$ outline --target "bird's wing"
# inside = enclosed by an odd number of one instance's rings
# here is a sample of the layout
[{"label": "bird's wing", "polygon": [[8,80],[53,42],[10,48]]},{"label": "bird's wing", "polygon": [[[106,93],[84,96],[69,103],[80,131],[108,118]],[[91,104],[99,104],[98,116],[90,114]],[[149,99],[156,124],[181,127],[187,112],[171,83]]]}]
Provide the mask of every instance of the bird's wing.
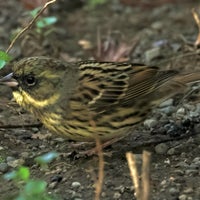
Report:
[{"label": "bird's wing", "polygon": [[137,64],[119,63],[118,64],[106,62],[102,63],[90,62],[80,64],[80,71],[79,84],[78,88],[77,97],[81,98],[80,101],[90,106],[91,109],[100,110],[117,104],[126,105],[131,105],[137,100],[146,95],[151,93],[157,89],[163,84],[171,78],[177,74],[177,72],[172,70],[166,71],[159,71],[157,67],[148,67],[144,65]]}]

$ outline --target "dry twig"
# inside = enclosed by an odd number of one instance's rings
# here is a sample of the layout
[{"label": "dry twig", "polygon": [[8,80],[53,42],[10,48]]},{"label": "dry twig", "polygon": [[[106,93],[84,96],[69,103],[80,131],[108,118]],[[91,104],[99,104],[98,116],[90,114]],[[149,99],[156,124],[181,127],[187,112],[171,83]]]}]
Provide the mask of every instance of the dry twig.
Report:
[{"label": "dry twig", "polygon": [[149,200],[150,196],[150,158],[150,153],[146,151],[144,151],[143,154],[142,174],[142,180],[140,184],[140,182],[137,168],[136,163],[136,159],[134,155],[130,152],[127,152],[126,155],[131,176],[132,180],[135,190],[135,195],[137,200]]},{"label": "dry twig", "polygon": [[50,1],[49,1],[41,8],[37,14],[30,22],[30,23],[17,34],[12,41],[6,51],[6,53],[10,53],[9,52],[18,38],[19,38],[28,30],[32,27],[35,22],[44,11],[49,5],[56,2],[56,0],[52,0]]},{"label": "dry twig", "polygon": [[192,9],[192,11],[193,17],[198,27],[198,32],[199,30],[197,38],[195,42],[195,46],[199,46],[200,44],[200,20],[198,14],[195,10],[196,9]]},{"label": "dry twig", "polygon": [[104,159],[103,155],[102,146],[100,141],[98,137],[96,137],[96,147],[98,155],[99,160],[98,175],[98,180],[96,181],[95,188],[95,200],[99,200],[100,198],[101,193],[103,184],[104,176]]}]

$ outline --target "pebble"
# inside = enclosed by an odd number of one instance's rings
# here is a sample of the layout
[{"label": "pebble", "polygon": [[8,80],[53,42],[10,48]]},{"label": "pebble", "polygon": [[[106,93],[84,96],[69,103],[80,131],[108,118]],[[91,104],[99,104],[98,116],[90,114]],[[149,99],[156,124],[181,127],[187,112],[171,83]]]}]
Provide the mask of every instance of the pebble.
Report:
[{"label": "pebble", "polygon": [[178,109],[176,113],[176,115],[177,117],[181,117],[185,115],[186,111],[185,113],[185,108],[182,107]]},{"label": "pebble", "polygon": [[174,148],[170,148],[167,152],[168,155],[174,155],[176,153],[176,149]]},{"label": "pebble", "polygon": [[189,169],[185,171],[185,174],[188,175],[194,175],[192,176],[197,175],[198,175],[199,171],[200,170]]},{"label": "pebble", "polygon": [[194,164],[195,163],[199,163],[200,165],[200,157],[197,157],[193,159]]},{"label": "pebble", "polygon": [[176,188],[173,187],[169,189],[169,193],[173,196],[178,194],[179,192],[180,191]]},{"label": "pebble", "polygon": [[187,200],[187,195],[183,194],[179,196],[178,199],[179,200]]},{"label": "pebble", "polygon": [[168,147],[165,143],[161,143],[155,146],[155,152],[158,154],[165,154],[167,152],[168,148]]},{"label": "pebble", "polygon": [[8,156],[6,159],[7,163],[8,162],[16,160],[14,157]]},{"label": "pebble", "polygon": [[178,163],[177,164],[175,167],[188,168],[190,166],[188,164],[182,161]]},{"label": "pebble", "polygon": [[194,192],[193,188],[190,187],[190,188],[185,189],[183,192],[183,193],[188,194],[193,193]]},{"label": "pebble", "polygon": [[115,192],[113,196],[113,199],[120,199],[121,195],[119,192]]},{"label": "pebble", "polygon": [[194,169],[195,170],[199,169],[199,166],[197,164],[193,163],[191,163],[189,167],[190,169]]},{"label": "pebble", "polygon": [[173,101],[175,101],[171,98],[172,99],[169,99],[163,102],[158,106],[161,108],[171,106],[173,105]]},{"label": "pebble", "polygon": [[157,21],[151,24],[151,28],[152,28],[156,30],[161,30],[163,27],[163,23],[159,22],[161,21]]},{"label": "pebble", "polygon": [[183,176],[184,175],[184,171],[177,169],[178,170],[174,170],[174,174],[175,173],[180,176]]},{"label": "pebble", "polygon": [[168,106],[166,107],[160,108],[160,111],[166,114],[167,115],[171,115],[173,112],[174,114],[175,108],[174,106]]},{"label": "pebble", "polygon": [[160,56],[161,55],[161,51],[159,47],[154,47],[156,48],[153,48],[149,50],[148,49],[145,53],[145,61],[148,63],[154,59]]},{"label": "pebble", "polygon": [[55,189],[56,185],[57,187],[58,182],[54,182],[50,183],[48,187],[51,189]]},{"label": "pebble", "polygon": [[15,168],[24,164],[25,163],[24,159],[18,159],[11,161],[7,162],[7,164],[11,167]]},{"label": "pebble", "polygon": [[32,130],[35,134],[36,133],[40,130],[36,127],[33,127]]},{"label": "pebble", "polygon": [[144,126],[151,129],[152,128],[156,126],[158,122],[157,120],[153,119],[148,119],[144,121]]},{"label": "pebble", "polygon": [[73,182],[71,186],[74,188],[77,188],[81,186],[82,185],[78,182]]},{"label": "pebble", "polygon": [[1,163],[0,164],[0,172],[3,172],[4,173],[8,171],[8,164],[3,162]]},{"label": "pebble", "polygon": [[30,157],[29,153],[27,152],[22,152],[21,155],[22,158],[26,158]]}]

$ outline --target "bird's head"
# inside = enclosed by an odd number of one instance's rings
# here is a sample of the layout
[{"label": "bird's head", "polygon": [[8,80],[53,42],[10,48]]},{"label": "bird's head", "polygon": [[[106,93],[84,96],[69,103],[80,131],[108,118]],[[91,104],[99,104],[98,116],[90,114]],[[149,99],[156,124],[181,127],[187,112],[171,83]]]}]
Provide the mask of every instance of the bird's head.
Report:
[{"label": "bird's head", "polygon": [[13,72],[6,76],[0,79],[0,84],[9,85],[13,90],[13,95],[17,102],[19,104],[26,109],[33,111],[33,109],[38,109],[45,108],[54,104],[60,97],[62,93],[60,90],[64,87],[63,85],[65,82],[65,75],[70,76],[70,67],[58,60],[45,57],[29,57],[31,58],[26,58],[19,61],[14,64],[13,68]]}]

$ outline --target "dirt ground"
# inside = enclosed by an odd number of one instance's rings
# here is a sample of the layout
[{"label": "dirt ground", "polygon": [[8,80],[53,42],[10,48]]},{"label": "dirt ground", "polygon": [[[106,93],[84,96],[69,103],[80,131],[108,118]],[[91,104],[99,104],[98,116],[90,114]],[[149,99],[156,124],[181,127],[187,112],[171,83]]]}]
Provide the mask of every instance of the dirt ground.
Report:
[{"label": "dirt ground", "polygon": [[[96,52],[95,47],[97,43],[97,30],[99,30],[101,38],[108,41],[112,38],[116,38],[127,45],[134,44],[134,49],[129,53],[128,57],[131,62],[141,62],[150,65],[157,65],[163,68],[171,68],[186,71],[199,70],[200,64],[199,48],[193,46],[199,32],[191,12],[192,8],[199,9],[200,1],[169,1],[165,0],[159,1],[116,1],[112,0],[107,4],[91,9],[79,3],[74,4],[69,1],[62,1],[51,6],[45,14],[47,16],[56,16],[58,20],[56,24],[44,31],[44,33],[38,34],[32,29],[17,42],[11,50],[11,54],[15,60],[23,57],[39,55],[47,55],[69,61],[84,59],[91,59]],[[105,177],[101,199],[106,200],[114,199],[125,200],[135,199],[133,186],[125,155],[126,151],[131,151],[138,156],[138,165],[141,169],[141,154],[144,149],[152,153],[150,174],[151,178],[151,200],[200,200],[200,114],[199,91],[198,84],[191,87],[195,91],[188,97],[177,96],[163,103],[151,113],[146,121],[133,128],[132,133],[127,137],[105,149],[106,154],[112,152],[111,156],[105,156]],[[2,176],[7,172],[12,170],[20,164],[30,167],[31,177],[45,180],[48,184],[48,192],[64,200],[79,200],[94,199],[95,182],[98,170],[98,156],[93,156],[76,159],[72,156],[65,155],[75,150],[70,146],[72,142],[51,134],[43,127],[34,126],[26,128],[26,125],[33,125],[38,123],[37,119],[20,108],[12,99],[11,91],[7,88],[0,86],[0,155],[1,159],[0,166],[0,199],[12,199],[18,190],[12,182],[5,181]],[[8,47],[11,38],[17,28],[24,27],[30,19],[25,6],[19,1],[8,0],[0,2],[0,49],[4,50]],[[64,154],[51,163],[48,170],[44,171],[34,162],[34,158],[52,150]],[[90,50],[84,50],[79,41],[90,41],[94,48]],[[0,75],[6,74],[10,69],[9,65],[1,71]],[[105,52],[104,59],[107,56]]]}]

